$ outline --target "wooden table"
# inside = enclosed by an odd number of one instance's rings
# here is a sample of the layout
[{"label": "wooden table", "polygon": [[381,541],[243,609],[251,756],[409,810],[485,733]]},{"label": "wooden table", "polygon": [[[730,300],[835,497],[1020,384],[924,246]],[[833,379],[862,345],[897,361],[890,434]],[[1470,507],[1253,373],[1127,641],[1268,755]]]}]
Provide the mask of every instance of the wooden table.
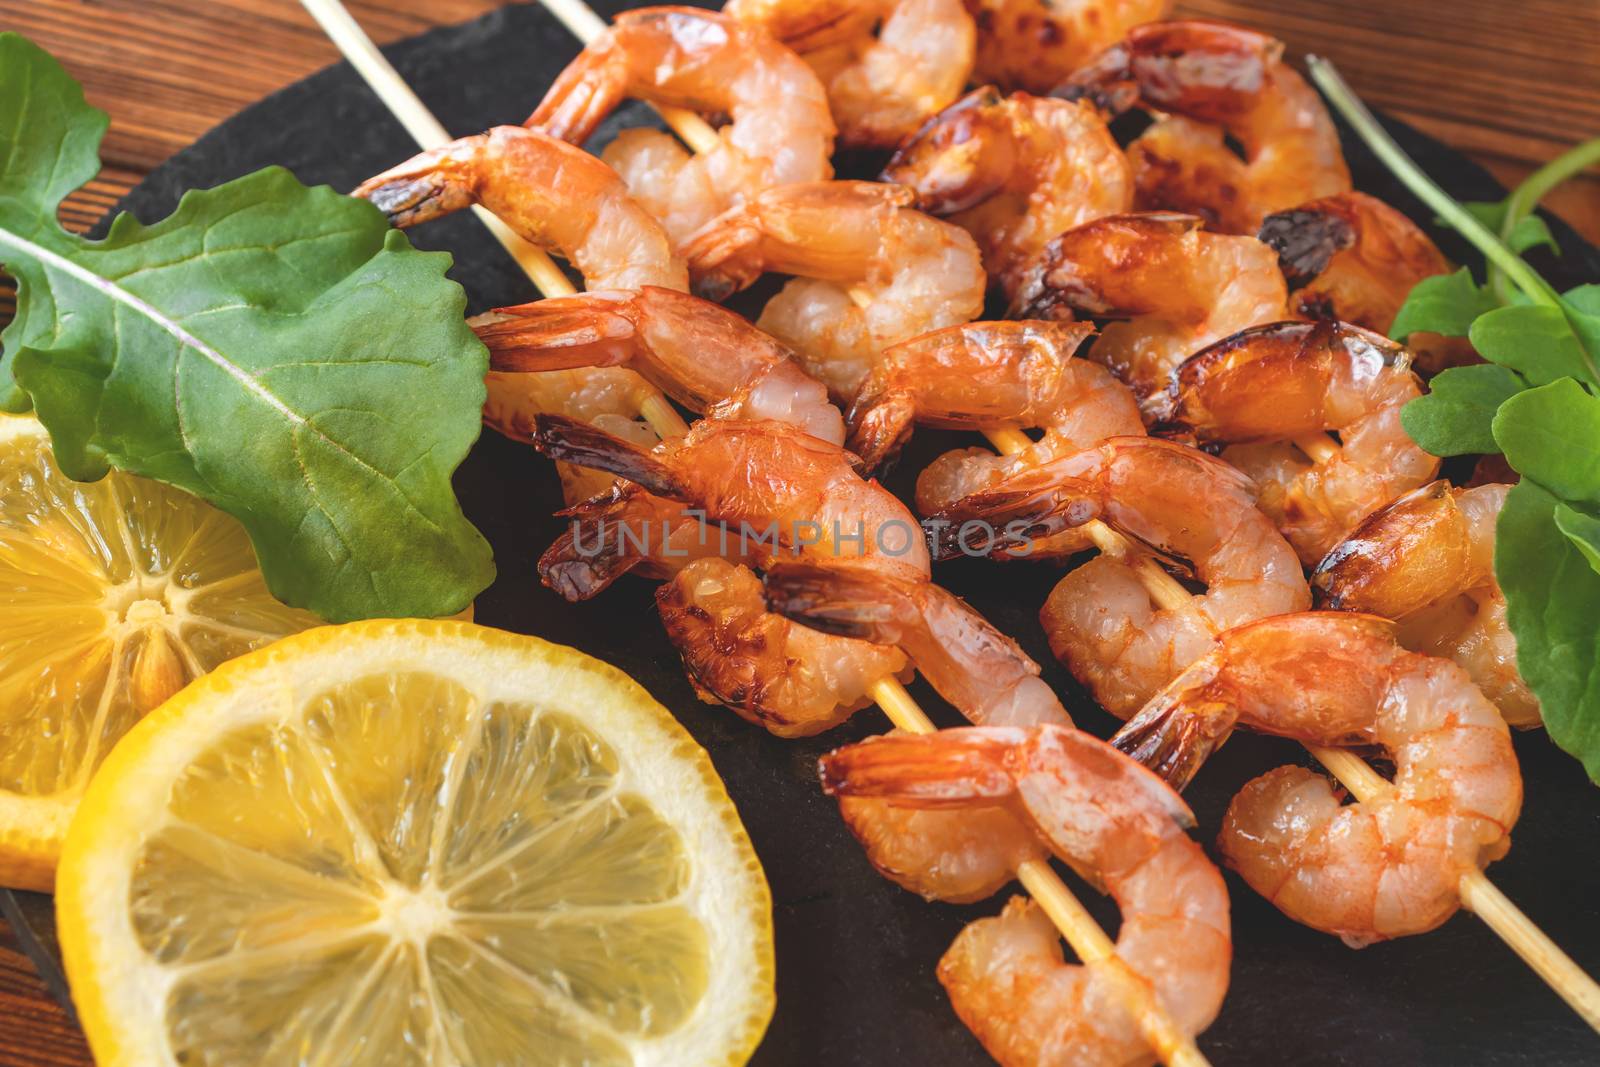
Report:
[{"label": "wooden table", "polygon": [[[1334,60],[1366,100],[1464,151],[1510,185],[1564,147],[1600,133],[1600,4],[1593,0],[1275,0],[1183,0],[1179,14],[1230,19],[1271,32],[1286,41],[1293,56],[1313,50]],[[86,228],[150,169],[243,106],[339,58],[295,0],[0,0],[0,29],[21,31],[56,55],[85,86],[89,100],[112,115],[101,177],[69,200],[62,215],[69,226]],[[90,1059],[75,1031],[0,923],[0,1067],[88,1064]],[[411,35],[435,25],[464,21],[500,5],[496,0],[349,0],[353,13],[380,43]],[[1549,205],[1591,239],[1600,242],[1600,175],[1592,174],[1560,191]]]}]

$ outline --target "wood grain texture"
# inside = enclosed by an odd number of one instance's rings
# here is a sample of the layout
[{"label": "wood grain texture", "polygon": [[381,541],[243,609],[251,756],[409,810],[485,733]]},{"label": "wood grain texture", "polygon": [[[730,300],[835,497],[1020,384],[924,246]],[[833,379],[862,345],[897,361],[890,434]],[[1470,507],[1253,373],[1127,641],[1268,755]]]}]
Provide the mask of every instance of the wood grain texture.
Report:
[{"label": "wood grain texture", "polygon": [[[1306,0],[1183,0],[1176,8],[1180,15],[1234,20],[1280,36],[1295,57],[1313,51],[1333,59],[1367,101],[1468,153],[1509,185],[1573,142],[1600,134],[1600,3],[1591,0]],[[0,0],[0,29],[21,31],[54,54],[84,83],[90,102],[111,112],[112,126],[104,147],[105,173],[64,205],[62,219],[72,229],[85,230],[148,170],[239,109],[339,58],[296,0]],[[78,1067],[91,1063],[81,1038],[0,923],[0,1067]],[[501,5],[497,0],[347,0],[353,13],[380,44],[476,16]],[[1600,177],[1591,176],[1558,192],[1549,205],[1591,239],[1600,242]],[[8,316],[10,297],[0,284],[0,321]]]}]

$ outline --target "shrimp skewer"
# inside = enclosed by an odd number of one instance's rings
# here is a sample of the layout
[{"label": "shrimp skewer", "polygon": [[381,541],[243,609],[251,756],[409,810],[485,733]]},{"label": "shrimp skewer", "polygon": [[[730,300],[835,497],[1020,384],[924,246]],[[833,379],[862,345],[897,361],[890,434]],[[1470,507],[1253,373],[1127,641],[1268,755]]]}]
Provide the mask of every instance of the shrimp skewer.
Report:
[{"label": "shrimp skewer", "polygon": [[976,33],[973,21],[960,0],[727,0],[723,12],[745,23],[761,26],[800,53],[826,85],[831,112],[840,129],[840,142],[852,148],[894,148],[928,116],[956,99],[967,82],[972,67]]},{"label": "shrimp skewer", "polygon": [[991,281],[1002,285],[1008,297],[1016,292],[1022,270],[1060,233],[1103,216],[1125,213],[1133,207],[1133,184],[1129,163],[1096,110],[1088,104],[1018,93],[1004,98],[990,86],[976,90],[931,119],[900,147],[883,172],[883,179],[913,188],[920,208],[962,226],[978,240]]},{"label": "shrimp skewer", "polygon": [[[1258,504],[1277,524],[1307,566],[1314,566],[1361,519],[1435,476],[1440,461],[1418,447],[1400,425],[1401,408],[1422,393],[1405,348],[1380,335],[1340,322],[1281,322],[1247,329],[1217,342],[1186,360],[1176,372],[1169,392],[1168,423],[1205,443],[1228,442],[1221,457],[1246,473],[1258,485]],[[1321,433],[1329,429],[1340,433],[1337,447]]]},{"label": "shrimp skewer", "polygon": [[[1282,60],[1283,42],[1240,27],[1192,19],[1140,25],[1056,90],[1057,96],[1088,97],[1114,115],[1138,104],[1165,115],[1128,146],[1141,209],[1172,210],[1200,215],[1222,233],[1256,234],[1265,215],[1314,199],[1349,191],[1351,184],[1335,128],[1317,93]],[[1245,158],[1241,161],[1225,143],[1225,132],[1242,144]]]},{"label": "shrimp skewer", "polygon": [[982,310],[986,279],[976,244],[965,230],[910,208],[913,193],[897,186],[854,180],[790,185],[764,190],[708,224],[682,246],[698,294],[720,301],[770,271],[795,275],[766,305],[756,325],[797,350],[808,373],[827,384],[834,398],[847,405],[885,346],[937,328],[971,321]]},{"label": "shrimp skewer", "polygon": [[[369,199],[398,226],[407,227],[446,215],[469,205],[484,207],[533,246],[557,252],[578,268],[590,288],[657,286],[686,290],[688,274],[660,226],[633,200],[615,173],[593,156],[553,138],[518,127],[499,127],[428,150],[362,183],[353,194]],[[665,399],[634,373],[621,368],[571,372],[552,378],[489,372],[485,421],[510,437],[525,439],[536,413],[558,413],[593,421],[611,431],[637,436],[625,426],[641,412],[659,434],[681,433],[685,425]],[[566,468],[561,469],[569,501],[586,497],[602,486]]]},{"label": "shrimp skewer", "polygon": [[670,137],[654,130],[630,130],[619,136],[602,155],[676,242],[755,192],[775,185],[830,179],[834,127],[823,86],[810,68],[795,54],[765,32],[718,13],[687,7],[654,7],[622,13],[611,26],[587,41],[583,52],[563,72],[525,124],[563,140],[581,144],[627,96],[731,116],[730,123],[692,155]]},{"label": "shrimp skewer", "polygon": [[1493,561],[1496,521],[1510,486],[1494,483],[1460,490],[1440,481],[1410,492],[1366,519],[1318,565],[1311,582],[1327,608],[1377,614],[1399,623],[1398,638],[1404,648],[1457,661],[1512,726],[1529,727],[1540,724],[1540,703],[1522,679],[1516,664],[1516,641],[1505,619],[1505,599],[1494,577]]},{"label": "shrimp skewer", "polygon": [[1053,590],[1039,614],[1053,651],[1111,714],[1129,717],[1187,665],[1213,647],[1216,634],[1252,619],[1309,608],[1311,598],[1298,559],[1268,518],[1255,507],[1253,485],[1235,469],[1203,453],[1171,442],[1142,437],[1119,437],[1032,468],[948,508],[935,517],[942,526],[941,556],[971,547],[972,522],[979,524],[979,540],[993,532],[1002,555],[1025,549],[1031,538],[1053,535],[1095,519],[1164,556],[1187,564],[1207,587],[1206,595],[1172,597],[1161,587],[1152,588],[1130,562],[1104,554],[1068,573]]},{"label": "shrimp skewer", "polygon": [[1212,233],[1201,229],[1201,220],[1194,216],[1157,213],[1107,216],[1055,236],[1022,275],[1012,301],[1010,318],[1071,319],[1075,313],[1118,320],[1104,326],[1089,355],[1135,389],[1148,418],[1158,416],[1171,373],[1189,356],[1207,344],[1252,325],[1284,319],[1287,291],[1273,251],[1255,238]]},{"label": "shrimp skewer", "polygon": [[494,320],[473,327],[490,351],[492,369],[508,372],[535,372],[582,367],[627,366],[691,410],[717,418],[770,419],[795,424],[820,439],[837,444],[844,440],[843,417],[829,402],[825,387],[802,372],[792,351],[730,310],[684,293],[654,286],[551,299],[495,310]]},{"label": "shrimp skewer", "polygon": [[1284,767],[1257,778],[1236,795],[1218,840],[1225,858],[1255,888],[1297,921],[1340,936],[1354,947],[1436,928],[1460,906],[1460,878],[1504,854],[1522,802],[1521,780],[1506,724],[1460,668],[1448,661],[1406,651],[1395,641],[1393,624],[1373,616],[1324,612],[1282,616],[1235,629],[1129,724],[1121,739],[1182,785],[1235,722],[1318,745],[1380,744],[1395,759],[1398,772],[1388,796],[1342,808],[1323,779],[1302,768]]},{"label": "shrimp skewer", "polygon": [[[533,441],[547,455],[626,477],[630,483],[567,511],[576,519],[571,545],[592,544],[586,560],[561,559],[560,581],[570,581],[571,567],[594,569],[604,576],[627,565],[608,562],[627,553],[629,524],[645,510],[691,505],[701,520],[737,527],[741,549],[760,539],[750,563],[786,558],[825,559],[830,565],[855,567],[877,579],[927,580],[928,554],[916,522],[893,495],[856,475],[845,452],[786,423],[701,419],[687,435],[650,452],[577,423],[542,416]],[[865,703],[866,690],[880,677],[902,671],[907,658],[891,647],[816,634],[765,611],[758,580],[744,567],[721,559],[719,551],[702,550],[698,559],[673,561],[681,568],[657,593],[658,610],[700,694],[785,737],[812,734],[837,724]],[[555,569],[547,552],[540,570]]]},{"label": "shrimp skewer", "polygon": [[1225,994],[1232,951],[1227,895],[1221,875],[1183,830],[1194,823],[1187,806],[1158,779],[1088,735],[1059,725],[1024,728],[963,728],[924,737],[885,736],[835,751],[820,761],[825,790],[840,797],[875,798],[917,811],[1013,811],[1049,849],[1094,885],[1104,887],[1124,910],[1114,958],[1085,957],[1082,966],[1067,965],[1036,906],[1013,899],[999,918],[979,920],[965,929],[942,959],[938,973],[958,1014],[1001,1065],[1145,1063],[1149,1047],[1140,1014],[1153,1011],[1169,1018],[1174,1032],[1189,1040],[1215,1018]]}]

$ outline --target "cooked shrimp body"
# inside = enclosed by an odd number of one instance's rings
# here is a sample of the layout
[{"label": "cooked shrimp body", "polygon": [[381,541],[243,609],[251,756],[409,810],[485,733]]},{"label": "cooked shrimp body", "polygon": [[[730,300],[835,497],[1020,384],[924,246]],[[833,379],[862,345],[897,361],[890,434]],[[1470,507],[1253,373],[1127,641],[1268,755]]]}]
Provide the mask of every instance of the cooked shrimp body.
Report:
[{"label": "cooked shrimp body", "polygon": [[853,566],[779,563],[766,570],[767,603],[775,612],[829,633],[900,647],[932,686],[971,721],[981,725],[1032,725],[1046,721],[1071,726],[1071,719],[1049,687],[1038,677],[1039,667],[1020,648],[963,601],[929,581],[882,575]]},{"label": "cooked shrimp body", "polygon": [[[501,126],[425,152],[363,183],[352,194],[370,199],[396,226],[409,227],[479,203],[528,241],[573,263],[589,288],[634,288],[647,285],[686,291],[689,276],[659,223],[632,198],[622,180],[600,160],[569,144],[520,127]],[[642,379],[627,369],[584,369],[552,374],[488,374],[485,421],[512,438],[526,439],[538,414],[557,414],[580,419],[634,440],[645,440],[648,431],[634,422],[641,403],[652,394]],[[582,500],[602,490],[610,480],[559,464],[567,502]]]},{"label": "cooked shrimp body", "polygon": [[[687,435],[664,442],[652,452],[570,420],[552,416],[539,418],[532,442],[551,457],[606,471],[635,483],[651,494],[699,508],[707,521],[747,528],[746,541],[764,537],[772,555],[864,565],[917,579],[929,576],[929,555],[919,525],[895,496],[875,482],[862,479],[853,466],[852,455],[787,423],[706,419],[695,421]],[[569,510],[568,514],[600,513],[612,503],[604,498]]]},{"label": "cooked shrimp body", "polygon": [[803,372],[790,349],[725,308],[678,291],[648,286],[636,290],[589,293],[498,309],[492,321],[474,327],[490,351],[492,368],[506,373],[538,372],[577,367],[628,367],[693,411],[719,418],[769,419],[791,423],[835,445],[844,441],[841,413],[828,400],[826,388]]},{"label": "cooked shrimp body", "polygon": [[1290,307],[1305,318],[1339,320],[1387,335],[1396,314],[1413,287],[1426,277],[1450,272],[1451,266],[1433,242],[1408,217],[1378,199],[1361,192],[1350,191],[1314,200],[1265,217],[1257,237],[1274,249],[1291,290]]},{"label": "cooked shrimp body", "polygon": [[796,275],[766,306],[756,325],[798,351],[805,369],[844,404],[852,398],[884,347],[936,328],[972,320],[982,311],[985,279],[977,246],[963,229],[910,208],[914,193],[896,186],[856,181],[838,181],[791,185],[765,190],[707,225],[684,245],[698,293],[719,301],[769,271]]},{"label": "cooked shrimp body", "polygon": [[[1313,566],[1364,517],[1436,475],[1440,461],[1418,447],[1400,425],[1400,409],[1422,392],[1404,348],[1382,336],[1341,322],[1281,322],[1247,329],[1212,345],[1187,360],[1174,375],[1169,421],[1208,443],[1236,441],[1221,454],[1257,482],[1259,507],[1273,518],[1307,566]],[[1336,430],[1341,440],[1333,456],[1318,462],[1291,443],[1292,439]]]},{"label": "cooked shrimp body", "polygon": [[[1071,1067],[1154,1063],[1124,992],[1128,979],[1145,984],[1180,1030],[1192,1035],[1204,1030],[1216,1016],[1227,987],[1232,948],[1227,892],[1219,872],[1184,830],[1194,819],[1182,801],[1156,777],[1081,731],[1053,724],[1027,728],[971,727],[920,736],[890,735],[838,750],[820,761],[825,790],[845,798],[875,798],[915,811],[1014,812],[1053,853],[1114,898],[1123,913],[1114,958],[1086,966],[1065,964],[1057,934],[1038,906],[1013,899],[999,917],[970,923],[942,959],[938,973],[958,1014],[1000,1064]],[[961,860],[969,865],[1017,846],[1004,837],[950,842],[969,851]]]},{"label": "cooked shrimp body", "polygon": [[1059,234],[1021,275],[1010,318],[1070,319],[1074,313],[1118,320],[1105,324],[1089,354],[1134,388],[1150,417],[1158,410],[1172,373],[1183,360],[1213,341],[1252,325],[1284,319],[1287,291],[1273,251],[1254,238],[1211,233],[1201,229],[1199,218],[1161,213],[1108,216]]},{"label": "cooked shrimp body", "polygon": [[616,173],[600,160],[561,140],[519,127],[503,126],[425,152],[364,182],[352,194],[370,200],[402,229],[479,203],[531,243],[571,261],[590,289],[636,288],[647,284],[686,291],[689,279],[660,224],[633,197]]},{"label": "cooked shrimp body", "polygon": [[[1255,234],[1266,214],[1350,190],[1351,184],[1335,127],[1316,92],[1282,60],[1283,42],[1240,27],[1194,19],[1141,25],[1076,74],[1057,93],[1071,97],[1088,96],[1114,114],[1137,104],[1165,115],[1132,142],[1127,150],[1134,170],[1138,204],[1142,209],[1183,211],[1203,216],[1215,228],[1226,233]],[[1227,145],[1229,134],[1243,147],[1243,160]]]},{"label": "cooked shrimp body", "polygon": [[1373,745],[1381,747],[1397,766],[1392,791],[1343,807],[1326,779],[1300,767],[1282,767],[1247,784],[1230,806],[1218,844],[1226,860],[1245,880],[1293,919],[1342,937],[1353,946],[1434,929],[1458,909],[1460,877],[1504,855],[1522,802],[1521,777],[1506,725],[1498,712],[1456,663],[1407,651],[1396,641],[1393,623],[1376,617],[1342,612],[1316,612],[1265,619],[1224,635],[1215,651],[1191,667],[1125,728],[1117,743],[1182,782],[1235,722],[1316,745]]},{"label": "cooked shrimp body", "polygon": [[[967,323],[932,331],[885,348],[859,391],[849,413],[849,446],[871,470],[890,462],[910,437],[914,423],[957,429],[983,430],[1009,426],[1072,426],[1077,422],[1099,419],[1117,427],[1128,420],[1116,418],[1132,407],[1135,431],[1141,427],[1129,394],[1099,366],[1072,358],[1075,350],[1093,331],[1088,324],[1000,321]],[[1118,398],[1128,402],[1116,408]]]},{"label": "cooked shrimp body", "polygon": [[853,147],[893,148],[929,116],[958,97],[972,70],[976,34],[973,21],[960,0],[728,0],[723,13],[741,21],[759,25],[802,54],[823,81],[842,144]]},{"label": "cooked shrimp body", "polygon": [[1400,644],[1414,651],[1457,661],[1512,725],[1527,727],[1540,723],[1539,704],[1517,670],[1515,638],[1505,620],[1505,600],[1494,575],[1493,562],[1496,522],[1510,486],[1496,482],[1461,490],[1441,481],[1416,489],[1369,516],[1324,558],[1311,579],[1325,607],[1374,614],[1397,620]]},{"label": "cooked shrimp body", "polygon": [[786,737],[811,735],[832,727],[872,701],[871,687],[883,678],[906,672],[907,656],[895,646],[827,634],[767,610],[760,579],[749,567],[714,556],[692,561],[656,591],[658,612],[702,701],[724,705],[776,735]]},{"label": "cooked shrimp body", "polygon": [[[683,566],[657,595],[658,610],[702,698],[720,703],[782,736],[812,734],[836,724],[867,702],[864,695],[874,682],[905,667],[905,654],[892,647],[812,631],[767,612],[758,579],[736,559],[764,565],[774,559],[818,560],[833,566],[853,566],[870,576],[925,581],[929,573],[927,549],[915,520],[892,494],[856,474],[848,453],[791,425],[775,422],[700,420],[687,435],[647,452],[575,422],[540,419],[535,444],[554,457],[609,471],[632,481],[567,513],[599,529],[641,492],[693,508],[673,530],[679,539],[717,546],[698,552],[684,545],[676,561]],[[619,534],[579,561],[570,558],[579,545],[562,550],[574,583],[606,580],[647,556]],[[688,522],[721,524],[705,542]]]},{"label": "cooked shrimp body", "polygon": [[755,192],[779,184],[830,179],[834,127],[823,86],[806,62],[763,30],[718,13],[687,7],[654,7],[623,13],[566,68],[526,124],[563,140],[581,144],[627,96],[730,118],[714,148],[692,155],[660,131],[635,131],[620,137],[602,154],[677,241]]},{"label": "cooked shrimp body", "polygon": [[[1166,441],[1140,437],[1120,437],[1027,470],[938,514],[942,554],[978,548],[990,530],[1004,530],[995,539],[1002,548],[1098,519],[1189,570],[1207,590],[1178,607],[1155,606],[1132,561],[1102,555],[1068,573],[1050,594],[1039,615],[1054,653],[1110,712],[1126,719],[1185,667],[1211,649],[1216,634],[1256,618],[1309,608],[1310,595],[1297,557],[1269,519],[1256,508],[1252,483],[1230,466],[1199,451]],[[989,524],[973,535],[974,522]]]},{"label": "cooked shrimp body", "polygon": [[[1020,453],[1002,456],[981,448],[951,450],[935,459],[917,478],[916,500],[919,511],[929,515],[1031,467],[1096,444],[1112,436],[1143,434],[1144,429],[1134,395],[1102,366],[1071,355],[1092,330],[1087,324],[1007,321],[970,323],[946,328],[888,347],[864,384],[851,411],[851,447],[872,470],[890,460],[910,436],[914,422],[950,428],[983,430],[1011,426],[1043,428],[1042,438]],[[1088,546],[1078,531],[1065,531],[1031,545],[1030,554],[1070,555]]]},{"label": "cooked shrimp body", "polygon": [[1047,93],[1138,24],[1165,18],[1171,12],[1172,0],[965,0],[978,26],[978,45],[973,80],[1036,93]]},{"label": "cooked shrimp body", "polygon": [[1127,159],[1091,104],[1015,93],[1006,98],[991,87],[979,88],[931,119],[895,153],[882,178],[916,190],[919,207],[961,225],[978,240],[990,278],[1013,293],[1020,273],[1057,234],[1097,218],[1130,211],[1133,200],[1132,174]]}]

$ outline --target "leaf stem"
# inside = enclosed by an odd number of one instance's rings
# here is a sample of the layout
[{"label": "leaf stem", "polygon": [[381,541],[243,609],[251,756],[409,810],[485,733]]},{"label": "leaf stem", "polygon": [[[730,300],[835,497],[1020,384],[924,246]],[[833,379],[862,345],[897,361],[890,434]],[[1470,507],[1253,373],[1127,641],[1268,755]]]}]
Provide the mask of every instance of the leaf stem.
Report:
[{"label": "leaf stem", "polygon": [[1432,180],[1398,145],[1361,101],[1331,62],[1316,56],[1307,56],[1312,79],[1382,162],[1416,195],[1482,252],[1492,265],[1503,271],[1534,303],[1560,309],[1560,301],[1554,289],[1495,234],[1480,222]]},{"label": "leaf stem", "polygon": [[[1533,211],[1550,192],[1567,180],[1600,161],[1600,137],[1577,145],[1551,160],[1532,173],[1512,191],[1506,202],[1506,211],[1499,235],[1502,241],[1507,241],[1518,223]],[[1506,288],[1506,275],[1496,266],[1491,269],[1490,283],[1498,297],[1509,304],[1510,295]]]}]

